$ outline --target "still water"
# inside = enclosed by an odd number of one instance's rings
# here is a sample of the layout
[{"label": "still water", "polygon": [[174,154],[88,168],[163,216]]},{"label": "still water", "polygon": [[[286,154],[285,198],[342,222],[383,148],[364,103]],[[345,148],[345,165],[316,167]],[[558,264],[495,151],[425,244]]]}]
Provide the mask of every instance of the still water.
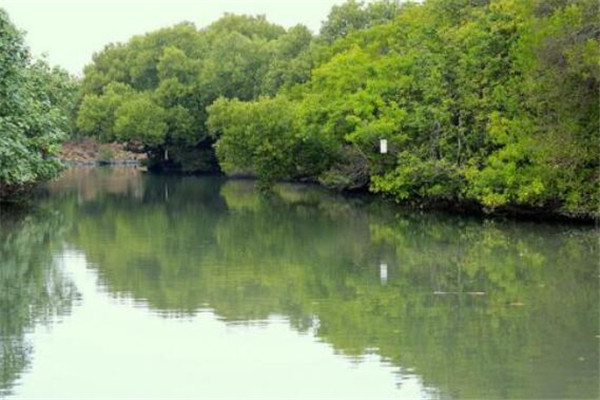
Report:
[{"label": "still water", "polygon": [[68,169],[60,180],[47,184],[37,195],[34,209],[23,213],[4,208],[0,216],[0,398],[256,398],[452,399],[457,398],[597,398],[599,394],[599,315],[598,234],[593,228],[541,223],[491,221],[403,210],[371,197],[345,197],[310,186],[281,184],[270,197],[258,194],[251,182],[209,177],[150,176],[131,168],[99,169]]}]

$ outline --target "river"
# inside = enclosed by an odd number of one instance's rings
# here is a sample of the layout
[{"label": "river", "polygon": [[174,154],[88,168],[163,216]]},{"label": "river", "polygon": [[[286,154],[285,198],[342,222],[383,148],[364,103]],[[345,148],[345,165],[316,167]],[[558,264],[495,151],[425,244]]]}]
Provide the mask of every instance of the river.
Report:
[{"label": "river", "polygon": [[321,399],[599,398],[599,234],[593,227],[514,221],[488,220],[404,209],[372,196],[343,196],[314,186],[279,184],[271,195],[258,194],[252,182],[211,177],[153,176],[132,168],[73,168],[37,191],[33,208],[24,212],[3,207],[0,217],[0,399],[170,398]]}]

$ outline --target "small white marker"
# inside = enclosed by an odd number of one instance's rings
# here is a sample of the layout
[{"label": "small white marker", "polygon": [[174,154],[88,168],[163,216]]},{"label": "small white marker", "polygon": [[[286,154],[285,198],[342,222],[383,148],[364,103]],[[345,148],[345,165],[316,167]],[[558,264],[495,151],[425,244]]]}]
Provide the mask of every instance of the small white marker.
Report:
[{"label": "small white marker", "polygon": [[380,153],[383,154],[387,154],[388,150],[388,144],[386,139],[381,139],[380,142]]},{"label": "small white marker", "polygon": [[387,283],[388,275],[388,268],[387,264],[383,263],[381,263],[380,266],[380,281],[382,284],[386,284]]}]

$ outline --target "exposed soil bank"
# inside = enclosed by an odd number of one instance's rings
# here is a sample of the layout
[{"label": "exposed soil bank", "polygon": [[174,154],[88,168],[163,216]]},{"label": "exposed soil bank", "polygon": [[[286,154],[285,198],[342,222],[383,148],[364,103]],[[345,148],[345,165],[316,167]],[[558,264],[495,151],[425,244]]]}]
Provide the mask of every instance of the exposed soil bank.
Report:
[{"label": "exposed soil bank", "polygon": [[142,162],[147,159],[146,153],[139,153],[128,151],[125,145],[117,143],[108,143],[104,144],[90,138],[85,138],[63,143],[61,149],[59,157],[61,161],[71,165],[138,165]]}]

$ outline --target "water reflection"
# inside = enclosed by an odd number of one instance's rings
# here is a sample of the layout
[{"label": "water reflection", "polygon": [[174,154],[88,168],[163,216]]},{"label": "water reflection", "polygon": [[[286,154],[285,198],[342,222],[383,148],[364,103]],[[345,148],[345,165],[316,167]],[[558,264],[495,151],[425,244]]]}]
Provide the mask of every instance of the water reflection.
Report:
[{"label": "water reflection", "polygon": [[[140,304],[165,317],[201,318],[204,310],[230,326],[272,326],[274,316],[283,316],[286,325],[333,347],[339,354],[357,361],[374,353],[401,371],[417,374],[431,396],[466,398],[594,398],[598,396],[598,237],[592,229],[511,222],[498,222],[403,211],[371,198],[338,196],[313,187],[280,184],[272,196],[259,196],[251,182],[206,178],[146,176],[130,169],[116,170],[72,170],[62,180],[49,186],[42,202],[44,208],[61,212],[64,241],[84,253],[105,292],[115,298]],[[270,330],[263,333],[268,341]]]},{"label": "water reflection", "polygon": [[57,244],[55,239],[60,233],[62,225],[60,215],[46,212],[40,212],[28,215],[24,215],[22,210],[14,210],[4,207],[0,213],[0,398],[11,393],[11,388],[20,375],[31,362],[33,350],[26,336],[37,323],[49,324],[55,316],[64,314],[69,310],[76,295],[76,290],[70,281],[66,279],[56,267],[53,258]]}]

